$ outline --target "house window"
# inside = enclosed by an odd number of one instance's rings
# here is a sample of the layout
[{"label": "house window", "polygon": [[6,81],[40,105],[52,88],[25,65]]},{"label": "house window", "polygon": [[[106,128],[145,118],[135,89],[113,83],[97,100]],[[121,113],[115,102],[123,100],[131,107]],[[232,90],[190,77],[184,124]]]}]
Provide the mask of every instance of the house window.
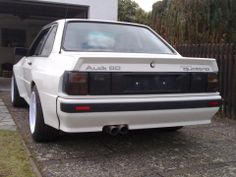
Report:
[{"label": "house window", "polygon": [[24,47],[26,42],[26,32],[24,30],[16,29],[12,29],[2,28],[1,32],[2,42],[2,47]]}]

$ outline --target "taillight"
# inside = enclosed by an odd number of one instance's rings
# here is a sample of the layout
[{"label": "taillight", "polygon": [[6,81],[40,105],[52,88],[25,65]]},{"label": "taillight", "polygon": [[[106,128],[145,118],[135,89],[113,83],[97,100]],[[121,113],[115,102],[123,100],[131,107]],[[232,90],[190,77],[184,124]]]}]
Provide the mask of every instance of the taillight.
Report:
[{"label": "taillight", "polygon": [[66,72],[64,73],[63,84],[64,92],[70,95],[87,95],[88,93],[88,73],[78,72]]},{"label": "taillight", "polygon": [[100,95],[111,94],[111,73],[89,73],[83,72],[69,71],[71,72],[66,72],[64,73],[63,86],[63,91],[69,95]]},{"label": "taillight", "polygon": [[218,77],[217,73],[209,73],[208,76],[208,82],[207,91],[210,92],[217,92],[218,90]]}]

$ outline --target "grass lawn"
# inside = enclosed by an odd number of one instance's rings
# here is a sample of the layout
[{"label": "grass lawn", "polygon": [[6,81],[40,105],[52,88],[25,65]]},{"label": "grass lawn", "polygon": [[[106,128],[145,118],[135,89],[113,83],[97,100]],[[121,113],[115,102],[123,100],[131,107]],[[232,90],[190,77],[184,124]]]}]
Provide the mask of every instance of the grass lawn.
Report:
[{"label": "grass lawn", "polygon": [[36,176],[33,171],[26,152],[18,134],[16,131],[10,131],[0,130],[0,177],[34,177]]}]

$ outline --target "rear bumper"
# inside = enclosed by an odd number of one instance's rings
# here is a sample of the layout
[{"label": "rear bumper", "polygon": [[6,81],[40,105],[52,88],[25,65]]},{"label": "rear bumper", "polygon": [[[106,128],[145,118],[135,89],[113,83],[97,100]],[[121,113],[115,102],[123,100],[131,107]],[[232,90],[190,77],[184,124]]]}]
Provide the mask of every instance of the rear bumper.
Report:
[{"label": "rear bumper", "polygon": [[[120,97],[112,98],[99,98],[95,99],[93,98],[67,99],[59,97],[57,101],[57,111],[60,121],[60,130],[67,132],[91,132],[102,131],[103,127],[107,125],[112,125],[127,124],[130,129],[142,129],[163,127],[184,126],[210,123],[211,118],[218,111],[219,107],[218,103],[221,103],[221,97],[217,94],[211,94],[213,95],[191,96],[165,96],[146,97],[118,98]],[[86,107],[86,109],[76,109],[76,107]]]},{"label": "rear bumper", "polygon": [[222,101],[213,99],[212,100],[182,101],[176,101],[156,102],[144,102],[120,103],[88,103],[84,104],[78,103],[77,104],[73,103],[63,103],[63,101],[60,105],[60,110],[65,113],[81,113],[102,112],[111,112],[132,111],[143,111],[158,110],[162,110],[183,109],[203,108],[214,107],[218,107],[220,106]]}]

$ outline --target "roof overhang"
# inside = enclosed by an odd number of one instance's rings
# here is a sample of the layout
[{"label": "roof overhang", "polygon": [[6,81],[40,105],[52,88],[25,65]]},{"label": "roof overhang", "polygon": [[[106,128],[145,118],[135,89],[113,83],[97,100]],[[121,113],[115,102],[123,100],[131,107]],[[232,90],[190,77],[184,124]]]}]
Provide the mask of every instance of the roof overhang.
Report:
[{"label": "roof overhang", "polygon": [[60,3],[41,1],[37,0],[38,1],[22,0],[1,0],[0,3],[0,14],[8,14],[12,15],[17,16],[23,19],[45,19],[54,20],[64,18],[87,18],[88,16],[88,6],[80,5],[73,5],[67,4],[67,5]]}]

